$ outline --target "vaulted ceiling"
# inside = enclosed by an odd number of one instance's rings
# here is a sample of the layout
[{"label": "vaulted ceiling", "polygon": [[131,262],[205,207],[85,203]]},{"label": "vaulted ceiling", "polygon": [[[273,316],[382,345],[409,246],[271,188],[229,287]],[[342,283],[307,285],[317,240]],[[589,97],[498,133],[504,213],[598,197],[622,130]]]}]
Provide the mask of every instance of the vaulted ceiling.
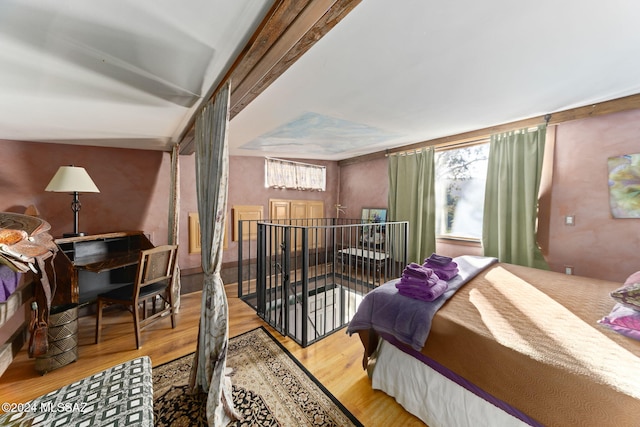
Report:
[{"label": "vaulted ceiling", "polygon": [[431,0],[279,0],[184,0],[114,0],[99,3],[76,0],[3,0],[0,4],[0,139],[165,150],[180,141],[182,154],[192,153],[194,116],[224,80],[232,79],[232,117],[229,134],[230,154],[338,160],[576,108],[640,94],[640,33],[636,29],[640,16],[640,4],[633,0],[578,0],[523,2],[504,0],[438,2]]}]

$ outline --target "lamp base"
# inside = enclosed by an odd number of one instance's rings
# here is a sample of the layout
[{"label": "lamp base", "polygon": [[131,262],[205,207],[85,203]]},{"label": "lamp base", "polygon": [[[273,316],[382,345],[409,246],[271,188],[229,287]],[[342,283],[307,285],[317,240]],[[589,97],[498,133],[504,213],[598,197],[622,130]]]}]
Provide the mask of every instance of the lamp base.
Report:
[{"label": "lamp base", "polygon": [[77,233],[63,233],[63,238],[74,237],[86,236],[84,232],[79,232]]}]

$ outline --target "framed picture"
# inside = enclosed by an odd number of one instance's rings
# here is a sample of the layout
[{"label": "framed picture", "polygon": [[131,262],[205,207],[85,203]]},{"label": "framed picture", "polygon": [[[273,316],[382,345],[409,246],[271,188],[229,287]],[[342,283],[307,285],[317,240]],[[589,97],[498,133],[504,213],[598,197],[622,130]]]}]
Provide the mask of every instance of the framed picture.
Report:
[{"label": "framed picture", "polygon": [[611,157],[608,160],[608,181],[611,213],[614,218],[640,218],[640,197],[638,197],[640,190],[640,154],[628,154],[623,156]]},{"label": "framed picture", "polygon": [[381,208],[362,208],[362,214],[361,218],[364,223],[375,223],[386,222],[387,209]]},{"label": "framed picture", "polygon": [[[385,229],[384,225],[372,225],[370,226],[364,226],[361,238],[361,244],[363,245],[372,246],[376,248],[383,248],[385,237]],[[381,208],[363,208],[361,219],[363,224],[378,224],[386,222],[387,209]]]}]

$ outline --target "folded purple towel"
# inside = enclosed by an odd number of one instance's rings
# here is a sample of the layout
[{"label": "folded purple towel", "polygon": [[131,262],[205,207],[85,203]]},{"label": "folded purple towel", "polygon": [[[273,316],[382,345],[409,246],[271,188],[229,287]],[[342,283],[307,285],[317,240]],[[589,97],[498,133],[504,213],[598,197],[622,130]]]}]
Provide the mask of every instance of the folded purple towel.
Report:
[{"label": "folded purple towel", "polygon": [[428,279],[423,279],[407,276],[403,274],[400,279],[398,283],[398,287],[402,286],[411,287],[430,287],[435,285],[440,279],[436,274],[432,274]]},{"label": "folded purple towel", "polygon": [[458,268],[457,264],[455,262],[451,262],[445,265],[441,265],[434,263],[430,260],[426,259],[422,267],[429,268],[436,270],[446,271],[450,271],[454,270]]},{"label": "folded purple towel", "polygon": [[426,267],[416,263],[410,263],[412,264],[407,265],[403,271],[403,275],[405,275],[409,277],[413,277],[427,280],[433,273],[433,269]]},{"label": "folded purple towel", "polygon": [[452,262],[453,258],[441,255],[435,254],[437,253],[432,253],[432,254],[429,258],[425,259],[425,262],[429,261],[434,264],[444,266]]},{"label": "folded purple towel", "polygon": [[459,271],[456,267],[455,269],[451,270],[433,269],[434,272],[441,280],[448,281],[452,280],[454,277],[458,275]]},{"label": "folded purple towel", "polygon": [[399,294],[415,299],[429,302],[433,301],[442,295],[448,289],[448,285],[444,280],[439,280],[434,286],[428,287],[399,286],[399,281],[396,285]]}]

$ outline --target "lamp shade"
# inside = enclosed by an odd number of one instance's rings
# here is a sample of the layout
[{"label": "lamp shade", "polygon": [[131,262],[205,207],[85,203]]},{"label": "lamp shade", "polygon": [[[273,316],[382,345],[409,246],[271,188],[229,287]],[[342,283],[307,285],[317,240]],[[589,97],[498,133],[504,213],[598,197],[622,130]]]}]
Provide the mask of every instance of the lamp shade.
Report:
[{"label": "lamp shade", "polygon": [[99,190],[86,171],[83,167],[67,166],[61,166],[46,187],[45,191],[60,192],[98,193]]}]

